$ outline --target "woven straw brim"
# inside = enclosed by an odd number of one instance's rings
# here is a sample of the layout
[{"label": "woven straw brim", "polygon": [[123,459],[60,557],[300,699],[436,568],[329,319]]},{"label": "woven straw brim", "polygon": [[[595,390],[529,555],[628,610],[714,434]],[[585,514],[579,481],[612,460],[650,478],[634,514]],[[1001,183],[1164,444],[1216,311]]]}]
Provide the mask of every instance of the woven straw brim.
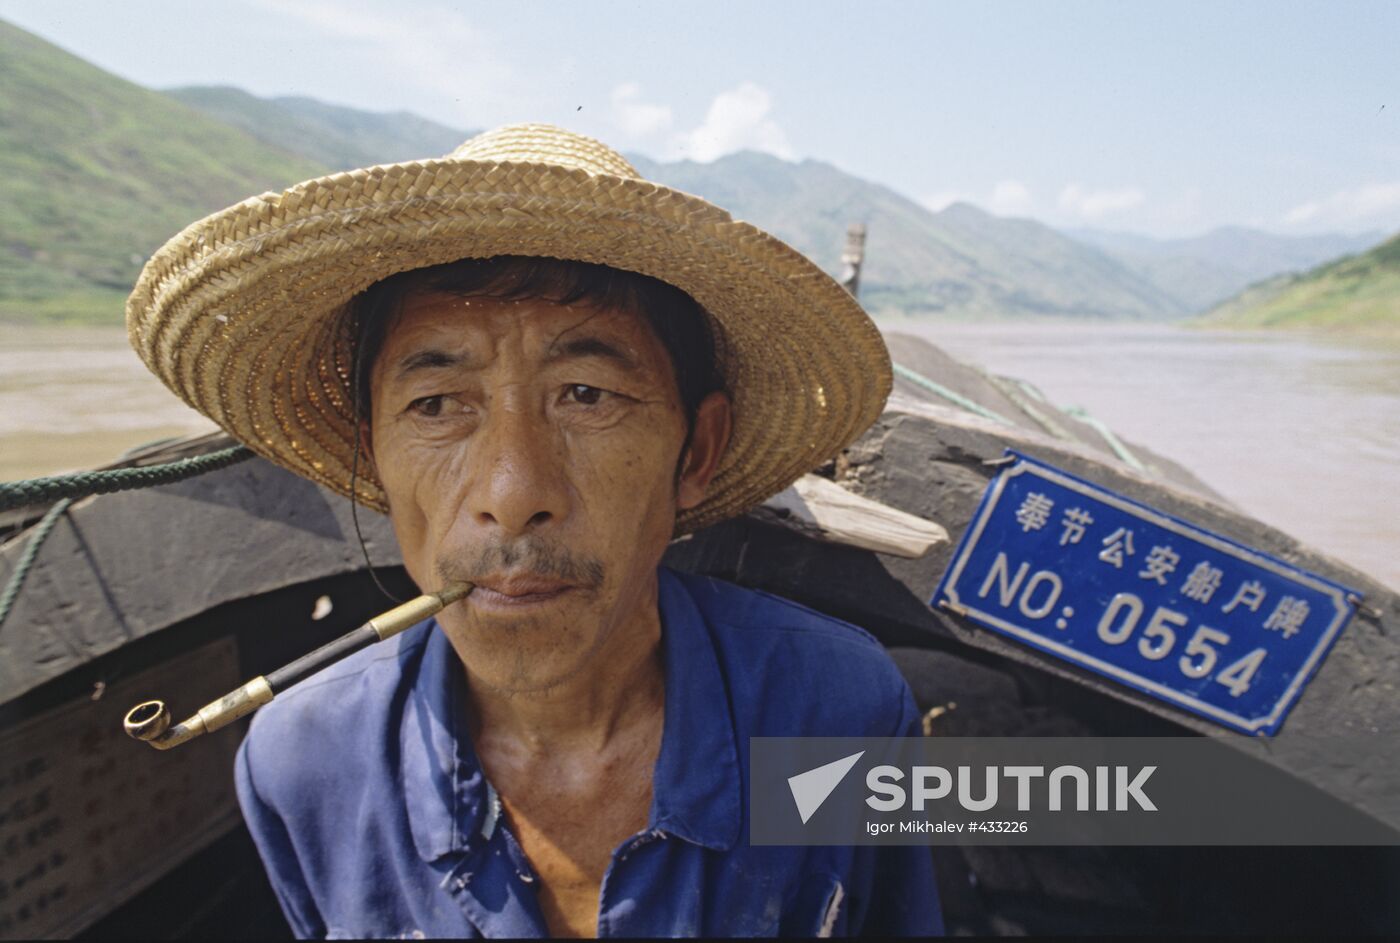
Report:
[{"label": "woven straw brim", "polygon": [[[375,282],[398,272],[451,261],[511,254],[594,262],[655,277],[690,294],[712,316],[720,365],[734,399],[735,428],[705,502],[678,516],[678,534],[746,511],[840,451],[877,418],[892,384],[888,354],[876,327],[847,292],[797,251],[700,199],[641,180],[542,163],[448,159],[380,166],[329,176],[254,198],[193,224],[160,249],[145,267],[126,308],[129,339],[148,367],[186,402],[267,459],[348,496],[355,434],[350,388],[351,348],[342,322],[347,302]],[[383,490],[361,461],[356,496],[367,506],[387,511]]]}]

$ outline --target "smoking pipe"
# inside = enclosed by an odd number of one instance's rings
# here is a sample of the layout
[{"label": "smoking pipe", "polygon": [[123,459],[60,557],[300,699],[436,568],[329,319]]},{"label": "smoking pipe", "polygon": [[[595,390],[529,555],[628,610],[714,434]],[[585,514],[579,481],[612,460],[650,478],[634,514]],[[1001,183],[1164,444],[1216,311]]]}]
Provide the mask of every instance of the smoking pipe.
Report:
[{"label": "smoking pipe", "polygon": [[424,594],[371,619],[363,625],[273,672],[255,678],[203,708],[182,723],[171,728],[171,714],[164,701],[152,700],[138,704],[127,713],[123,726],[129,736],[149,743],[157,749],[165,750],[226,726],[258,709],[291,686],[339,660],[374,643],[387,639],[436,614],[446,606],[467,596],[475,587],[470,582],[454,582],[435,593]]}]

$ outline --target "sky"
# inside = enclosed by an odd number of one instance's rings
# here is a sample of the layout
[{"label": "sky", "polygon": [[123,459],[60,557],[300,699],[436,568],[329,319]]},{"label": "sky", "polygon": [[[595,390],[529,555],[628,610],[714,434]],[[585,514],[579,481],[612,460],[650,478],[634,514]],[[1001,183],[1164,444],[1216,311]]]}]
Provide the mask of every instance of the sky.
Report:
[{"label": "sky", "polygon": [[1164,237],[1191,236],[1225,224],[1289,233],[1400,231],[1400,2],[993,2],[630,2],[237,0],[210,3],[140,0],[0,0],[0,16],[123,77],[153,88],[195,84],[235,85],[262,96],[302,95],[370,110],[407,110],[463,130],[529,120],[557,124],[657,158],[708,161],[745,147],[796,160],[817,159],[892,188],[936,210],[963,199],[1000,215],[1031,217],[1061,228],[1094,227]]}]

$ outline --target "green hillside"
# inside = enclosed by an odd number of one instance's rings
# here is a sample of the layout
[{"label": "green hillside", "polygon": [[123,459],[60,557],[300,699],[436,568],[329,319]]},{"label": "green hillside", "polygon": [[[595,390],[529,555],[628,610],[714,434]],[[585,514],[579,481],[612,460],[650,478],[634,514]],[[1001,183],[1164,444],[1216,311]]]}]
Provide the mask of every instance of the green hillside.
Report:
[{"label": "green hillside", "polygon": [[1367,252],[1342,258],[1299,275],[1280,276],[1257,284],[1209,312],[1199,323],[1205,326],[1232,327],[1257,327],[1334,330],[1382,334],[1400,334],[1400,233]]},{"label": "green hillside", "polygon": [[447,155],[472,134],[453,129],[407,112],[377,113],[324,103],[307,97],[260,98],[232,87],[187,87],[169,90],[167,94],[217,120],[243,130],[267,144],[288,152],[300,154],[336,170]]},{"label": "green hillside", "polygon": [[867,260],[862,277],[862,299],[873,312],[970,318],[1032,316],[1148,319],[1170,317],[1186,313],[1181,303],[1101,252],[1030,220],[1001,219],[963,203],[935,213],[887,188],[854,177],[820,161],[787,162],[763,153],[742,152],[708,163],[659,163],[629,154],[643,175],[672,187],[702,196],[789,242],[828,271],[837,273],[847,225],[859,221],[868,224]]},{"label": "green hillside", "polygon": [[77,320],[121,323],[123,302],[145,258],[165,240],[194,219],[253,194],[325,172],[321,163],[266,146],[243,132],[207,118],[172,99],[117,78],[12,25],[0,21],[0,57],[5,75],[5,91],[0,97],[0,317],[9,320]]}]

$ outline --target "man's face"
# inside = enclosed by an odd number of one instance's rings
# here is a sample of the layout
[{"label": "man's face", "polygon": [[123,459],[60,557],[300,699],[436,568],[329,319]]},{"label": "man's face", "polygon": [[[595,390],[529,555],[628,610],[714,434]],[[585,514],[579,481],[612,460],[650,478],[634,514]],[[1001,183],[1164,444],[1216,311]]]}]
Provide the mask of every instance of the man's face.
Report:
[{"label": "man's face", "polygon": [[478,587],[464,603],[445,610],[438,618],[474,676],[501,691],[525,691],[549,688],[585,668],[590,659],[656,622],[656,566],[672,534],[676,511],[699,504],[728,437],[728,400],[714,393],[702,403],[686,460],[679,466],[687,424],[666,350],[642,317],[629,312],[538,300],[506,301],[421,292],[409,294],[389,328],[372,371],[371,451],[407,569],[420,587],[430,592],[451,579],[471,579]]}]

